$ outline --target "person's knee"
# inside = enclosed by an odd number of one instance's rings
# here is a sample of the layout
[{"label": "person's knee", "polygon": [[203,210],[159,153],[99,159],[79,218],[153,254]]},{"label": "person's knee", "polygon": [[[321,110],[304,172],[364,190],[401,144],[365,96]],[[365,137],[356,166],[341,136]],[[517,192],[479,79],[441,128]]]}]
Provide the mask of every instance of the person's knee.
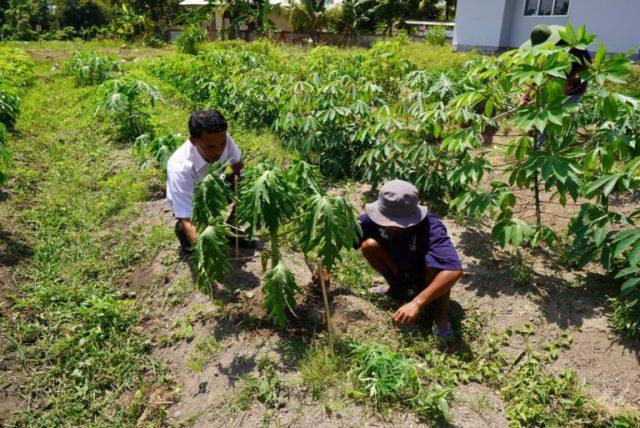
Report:
[{"label": "person's knee", "polygon": [[361,245],[361,251],[364,257],[368,258],[374,255],[380,251],[381,247],[380,245],[375,239],[369,238],[364,241]]},{"label": "person's knee", "polygon": [[458,270],[451,271],[452,278],[452,282],[455,283],[457,282],[463,277],[464,273],[462,269]]}]

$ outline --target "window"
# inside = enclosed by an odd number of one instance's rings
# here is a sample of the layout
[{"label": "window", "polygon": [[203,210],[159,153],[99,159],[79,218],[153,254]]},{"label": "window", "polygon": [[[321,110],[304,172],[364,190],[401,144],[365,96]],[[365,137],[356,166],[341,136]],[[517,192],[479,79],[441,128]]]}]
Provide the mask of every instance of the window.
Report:
[{"label": "window", "polygon": [[570,0],[526,0],[525,4],[524,13],[525,16],[560,16],[567,15],[570,4]]}]

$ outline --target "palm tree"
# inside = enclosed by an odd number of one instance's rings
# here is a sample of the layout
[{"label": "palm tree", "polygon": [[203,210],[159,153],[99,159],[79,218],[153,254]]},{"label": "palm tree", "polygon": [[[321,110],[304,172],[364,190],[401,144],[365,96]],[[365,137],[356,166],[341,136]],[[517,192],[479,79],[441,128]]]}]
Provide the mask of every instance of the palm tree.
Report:
[{"label": "palm tree", "polygon": [[314,47],[317,43],[317,31],[325,24],[326,13],[325,0],[299,0],[289,8],[289,20],[295,31],[300,31],[307,30],[310,34]]}]

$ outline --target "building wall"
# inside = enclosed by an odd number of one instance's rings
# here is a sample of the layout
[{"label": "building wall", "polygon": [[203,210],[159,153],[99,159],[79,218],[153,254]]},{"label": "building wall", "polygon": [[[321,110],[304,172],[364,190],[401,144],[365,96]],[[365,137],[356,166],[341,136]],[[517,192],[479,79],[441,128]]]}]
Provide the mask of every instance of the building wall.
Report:
[{"label": "building wall", "polygon": [[454,34],[453,43],[454,49],[464,49],[473,47],[486,50],[491,50],[501,47],[504,38],[503,33],[503,21],[507,0],[458,0],[456,11],[456,24]]},{"label": "building wall", "polygon": [[528,39],[533,26],[541,23],[549,25],[565,25],[568,20],[576,28],[582,25],[586,25],[587,31],[598,35],[600,41],[612,52],[625,52],[634,46],[636,50],[640,47],[640,0],[572,0],[567,17],[539,16],[524,16],[524,8],[525,0],[517,0],[512,22],[510,36],[510,45],[515,48]]},{"label": "building wall", "polygon": [[568,20],[575,27],[586,25],[587,31],[598,35],[601,42],[612,52],[625,52],[632,48],[638,49],[640,45],[640,0],[572,0],[567,17],[541,16],[524,16],[524,0],[458,0],[454,43],[454,48],[463,49],[476,46],[486,50],[497,50],[518,46],[528,39],[532,28],[538,24],[565,25]]}]

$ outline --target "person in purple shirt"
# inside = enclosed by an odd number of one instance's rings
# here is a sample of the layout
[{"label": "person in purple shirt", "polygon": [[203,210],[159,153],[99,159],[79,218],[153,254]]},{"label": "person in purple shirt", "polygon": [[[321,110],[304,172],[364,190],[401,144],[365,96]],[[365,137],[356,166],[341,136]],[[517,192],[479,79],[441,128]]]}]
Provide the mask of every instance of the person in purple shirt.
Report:
[{"label": "person in purple shirt", "polygon": [[451,290],[453,286],[463,275],[462,265],[445,227],[438,217],[429,211],[427,207],[419,205],[417,188],[410,183],[400,180],[394,180],[385,184],[380,190],[378,200],[366,205],[365,212],[359,219],[362,230],[361,238],[357,246],[371,266],[384,277],[387,283],[371,289],[372,292],[390,297],[402,304],[392,317],[394,324],[406,324],[415,321],[420,313],[427,308],[434,321],[434,330],[437,335],[443,337],[453,335],[447,314]]}]

